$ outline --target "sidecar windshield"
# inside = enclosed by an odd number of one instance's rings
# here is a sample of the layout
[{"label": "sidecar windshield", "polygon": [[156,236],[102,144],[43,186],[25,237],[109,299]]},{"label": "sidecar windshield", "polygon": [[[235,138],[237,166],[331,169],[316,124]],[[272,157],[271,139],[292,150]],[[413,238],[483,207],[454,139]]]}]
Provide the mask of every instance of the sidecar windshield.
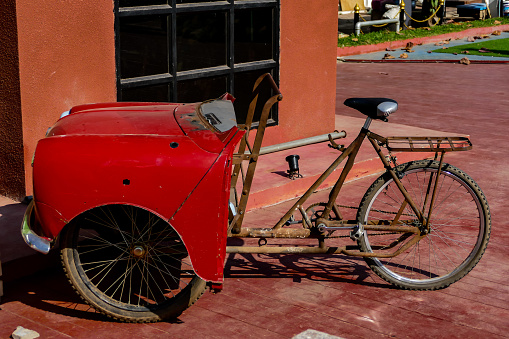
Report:
[{"label": "sidecar windshield", "polygon": [[214,101],[204,102],[200,107],[199,112],[208,123],[210,125],[216,130],[222,133],[227,131],[236,126],[237,126],[236,118],[234,109],[232,101],[226,100],[212,100]]}]

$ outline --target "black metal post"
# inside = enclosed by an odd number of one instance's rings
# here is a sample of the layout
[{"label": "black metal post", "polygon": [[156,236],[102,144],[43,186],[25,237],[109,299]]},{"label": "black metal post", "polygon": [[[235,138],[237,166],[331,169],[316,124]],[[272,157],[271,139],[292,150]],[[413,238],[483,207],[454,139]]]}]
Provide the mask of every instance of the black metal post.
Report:
[{"label": "black metal post", "polygon": [[446,14],[446,9],[445,2],[444,0],[440,0],[439,2],[440,8],[439,14],[440,24],[443,25],[444,23],[444,18]]},{"label": "black metal post", "polygon": [[360,8],[357,3],[354,8],[354,27],[353,29],[355,33],[356,24],[359,22],[360,16],[359,11],[360,13]]}]

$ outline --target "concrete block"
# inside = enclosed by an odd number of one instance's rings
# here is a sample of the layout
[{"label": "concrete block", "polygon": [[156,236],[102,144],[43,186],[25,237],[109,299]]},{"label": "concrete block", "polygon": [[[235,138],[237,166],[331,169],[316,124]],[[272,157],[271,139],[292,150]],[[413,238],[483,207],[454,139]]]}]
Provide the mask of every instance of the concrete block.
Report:
[{"label": "concrete block", "polygon": [[23,326],[18,326],[16,330],[12,333],[12,338],[15,339],[34,339],[40,337],[39,333],[35,331],[28,329],[21,327]]},{"label": "concrete block", "polygon": [[322,332],[311,329],[309,329],[305,331],[298,334],[291,339],[341,339],[343,338],[339,337]]}]

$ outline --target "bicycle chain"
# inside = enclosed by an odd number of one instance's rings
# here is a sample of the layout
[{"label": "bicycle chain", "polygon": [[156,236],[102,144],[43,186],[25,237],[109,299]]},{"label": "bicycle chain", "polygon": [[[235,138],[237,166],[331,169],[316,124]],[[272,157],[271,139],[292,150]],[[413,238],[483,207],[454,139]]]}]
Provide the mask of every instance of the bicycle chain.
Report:
[{"label": "bicycle chain", "polygon": [[[350,238],[350,235],[342,235],[340,236],[326,236],[323,238],[327,239],[348,238]],[[399,234],[402,232],[392,232],[390,233],[371,233],[370,236],[388,235],[395,234]],[[395,212],[390,212],[381,210],[377,210],[375,209],[371,211],[373,211],[381,213],[390,214],[398,214]],[[337,205],[338,207],[352,209],[358,209],[358,207],[349,206],[343,205]],[[306,212],[310,208],[316,206],[318,206],[322,203],[316,203],[311,205],[306,210]],[[401,214],[407,216],[413,216],[410,214]],[[336,231],[331,231],[334,232]]]},{"label": "bicycle chain", "polygon": [[[374,209],[370,211],[386,214],[397,214],[397,212],[392,212],[381,210]],[[353,209],[358,209],[357,207],[341,205],[336,205],[339,207]],[[406,213],[404,213],[400,215],[407,216],[414,216],[414,215]]]},{"label": "bicycle chain", "polygon": [[[393,232],[389,233],[373,233],[369,235],[371,236],[387,235],[396,234],[401,234],[401,232]],[[350,236],[348,235],[344,235],[340,236],[326,236],[323,238],[328,239],[345,238],[350,238]]]}]

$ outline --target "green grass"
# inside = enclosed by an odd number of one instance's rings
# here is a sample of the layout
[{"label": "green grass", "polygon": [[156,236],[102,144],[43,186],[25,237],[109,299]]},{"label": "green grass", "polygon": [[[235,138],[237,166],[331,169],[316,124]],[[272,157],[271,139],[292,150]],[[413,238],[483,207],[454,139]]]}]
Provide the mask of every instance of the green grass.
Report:
[{"label": "green grass", "polygon": [[[456,46],[445,49],[439,49],[432,51],[439,53],[459,54],[478,55],[500,57],[509,57],[509,38],[504,38],[506,39],[501,39],[484,41],[463,45]],[[491,52],[482,52],[478,51],[482,48],[489,50]],[[466,50],[469,53],[465,53]]]},{"label": "green grass", "polygon": [[338,47],[345,47],[376,44],[390,41],[394,41],[425,37],[457,32],[472,28],[498,26],[496,25],[509,24],[509,17],[504,18],[496,18],[484,20],[480,20],[465,22],[440,25],[432,27],[428,30],[424,28],[410,29],[404,30],[398,33],[390,31],[381,31],[362,34],[356,37],[353,34],[347,37],[341,38],[338,39]]}]

